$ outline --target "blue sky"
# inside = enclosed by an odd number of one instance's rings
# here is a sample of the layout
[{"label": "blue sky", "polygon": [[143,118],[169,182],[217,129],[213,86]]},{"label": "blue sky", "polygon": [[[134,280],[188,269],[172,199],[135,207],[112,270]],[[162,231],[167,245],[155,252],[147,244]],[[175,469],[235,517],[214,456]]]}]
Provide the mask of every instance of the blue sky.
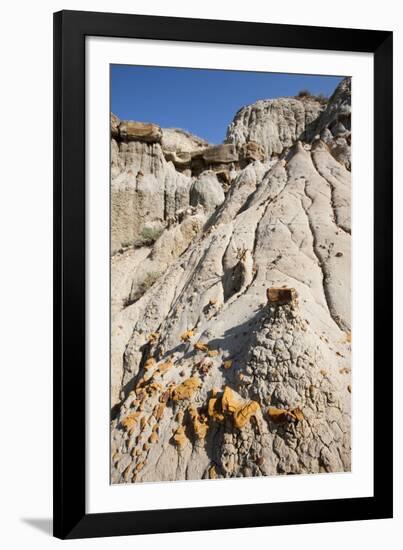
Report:
[{"label": "blue sky", "polygon": [[289,74],[173,68],[118,65],[111,65],[111,111],[122,119],[156,123],[163,127],[178,127],[189,131],[213,143],[221,143],[225,137],[226,128],[241,107],[261,99],[285,96],[294,96],[302,89],[309,89],[313,94],[322,93],[329,96],[343,77],[336,76],[298,75]]}]

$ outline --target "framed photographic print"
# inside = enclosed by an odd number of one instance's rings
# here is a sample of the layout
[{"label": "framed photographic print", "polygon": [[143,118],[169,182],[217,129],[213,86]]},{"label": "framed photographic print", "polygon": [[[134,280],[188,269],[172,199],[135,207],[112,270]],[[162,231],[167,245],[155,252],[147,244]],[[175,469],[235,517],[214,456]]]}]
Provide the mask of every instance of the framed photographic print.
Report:
[{"label": "framed photographic print", "polygon": [[376,409],[385,395],[392,398],[392,32],[64,11],[54,15],[54,265],[55,269],[54,396],[54,536],[72,538],[383,518],[392,517],[392,417]]}]

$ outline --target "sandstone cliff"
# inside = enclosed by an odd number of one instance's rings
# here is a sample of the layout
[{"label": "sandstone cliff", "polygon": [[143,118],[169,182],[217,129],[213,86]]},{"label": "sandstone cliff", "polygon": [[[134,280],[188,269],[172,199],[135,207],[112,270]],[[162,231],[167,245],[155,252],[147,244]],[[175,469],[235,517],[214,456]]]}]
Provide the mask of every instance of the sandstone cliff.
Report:
[{"label": "sandstone cliff", "polygon": [[111,483],[345,471],[350,469],[350,356],[351,352],[350,273],[351,230],[350,209],[351,82],[346,78],[326,104],[311,98],[285,98],[261,101],[240,110],[228,128],[226,143],[216,146],[180,130],[112,119],[111,197],[112,211],[112,366]]}]

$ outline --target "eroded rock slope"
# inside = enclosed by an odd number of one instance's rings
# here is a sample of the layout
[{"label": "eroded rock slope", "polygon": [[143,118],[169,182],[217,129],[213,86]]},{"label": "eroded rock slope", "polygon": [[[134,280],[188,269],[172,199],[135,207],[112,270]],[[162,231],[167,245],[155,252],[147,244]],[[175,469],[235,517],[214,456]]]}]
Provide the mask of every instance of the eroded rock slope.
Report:
[{"label": "eroded rock slope", "polygon": [[238,111],[224,145],[213,146],[189,134],[138,123],[121,122],[114,116],[112,126],[112,363],[111,482],[120,483],[345,471],[350,470],[350,364],[351,342],[350,294],[350,256],[351,244],[349,147],[340,154],[338,138],[342,136],[350,146],[350,81],[345,78],[328,103],[290,98],[263,101]]}]

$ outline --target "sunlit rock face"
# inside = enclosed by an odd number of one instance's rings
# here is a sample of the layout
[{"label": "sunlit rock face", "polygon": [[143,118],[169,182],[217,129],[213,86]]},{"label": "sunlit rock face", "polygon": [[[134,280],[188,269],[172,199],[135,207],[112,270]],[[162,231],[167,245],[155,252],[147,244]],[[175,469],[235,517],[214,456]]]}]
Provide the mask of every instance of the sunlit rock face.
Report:
[{"label": "sunlit rock face", "polygon": [[273,155],[279,155],[287,148],[293,145],[296,140],[301,138],[306,130],[309,129],[311,123],[315,121],[323,110],[324,105],[313,98],[280,98],[276,99],[261,100],[251,105],[246,106],[239,110],[227,131],[227,142],[235,144],[238,149],[250,141],[258,143],[269,158]]},{"label": "sunlit rock face", "polygon": [[157,140],[121,137],[121,128],[135,128],[112,116],[111,177],[111,315],[111,482],[124,483],[350,471],[351,325],[350,294],[351,240],[350,124],[351,110],[351,81],[345,78],[327,103],[310,98],[283,98],[261,101],[241,109],[228,128],[226,144],[216,147],[181,130],[149,129]]}]

